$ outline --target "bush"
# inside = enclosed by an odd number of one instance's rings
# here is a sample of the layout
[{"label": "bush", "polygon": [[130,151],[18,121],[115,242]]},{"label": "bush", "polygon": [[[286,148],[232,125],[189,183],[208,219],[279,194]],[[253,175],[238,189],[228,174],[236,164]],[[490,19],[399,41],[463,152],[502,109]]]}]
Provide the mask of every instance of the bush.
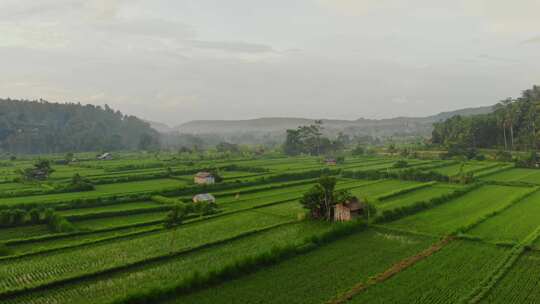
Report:
[{"label": "bush", "polygon": [[495,154],[495,159],[499,161],[509,162],[512,161],[512,156],[510,152],[502,150],[497,150]]},{"label": "bush", "polygon": [[365,152],[366,152],[364,147],[360,145],[358,145],[351,151],[352,155],[356,156],[360,156],[365,154]]},{"label": "bush", "polygon": [[395,168],[404,168],[408,167],[408,165],[407,161],[403,160],[398,160],[398,161],[394,163],[392,167]]},{"label": "bush", "polygon": [[523,158],[519,159],[515,162],[516,167],[527,168],[537,168],[538,162],[539,164],[539,159],[537,154],[535,151],[531,151],[529,155]]},{"label": "bush", "polygon": [[59,233],[66,233],[73,232],[77,230],[75,226],[65,218],[62,216],[53,212],[53,213],[48,215],[47,219],[47,224],[49,228],[52,232]]},{"label": "bush", "polygon": [[485,155],[481,154],[477,154],[475,157],[475,160],[480,161],[482,161],[486,159]]},{"label": "bush", "polygon": [[173,205],[177,204],[181,202],[180,200],[175,198],[171,198],[159,195],[155,195],[151,197],[151,200],[157,203],[167,205]]},{"label": "bush", "polygon": [[0,243],[0,256],[6,256],[11,254],[11,250],[5,245],[6,244]]}]

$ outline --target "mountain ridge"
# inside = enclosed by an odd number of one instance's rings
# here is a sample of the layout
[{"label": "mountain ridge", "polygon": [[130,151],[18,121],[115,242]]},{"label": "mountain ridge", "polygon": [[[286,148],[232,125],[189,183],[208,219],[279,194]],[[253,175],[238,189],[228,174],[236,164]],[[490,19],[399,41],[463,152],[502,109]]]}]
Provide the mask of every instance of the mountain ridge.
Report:
[{"label": "mountain ridge", "polygon": [[[417,133],[422,136],[430,133],[434,122],[441,121],[456,115],[468,116],[480,114],[486,114],[493,111],[493,106],[484,106],[460,109],[453,111],[440,112],[440,113],[423,117],[399,117],[380,119],[359,118],[355,120],[335,119],[321,119],[325,128],[335,131],[344,131],[347,133],[357,133],[358,129],[367,128],[362,133],[374,135],[388,135],[393,132]],[[240,132],[243,133],[267,133],[284,132],[286,129],[295,128],[301,125],[306,125],[314,123],[315,119],[298,117],[263,117],[259,118],[238,120],[193,120],[174,127],[170,127],[164,124],[150,122],[155,129],[163,133],[173,132],[177,132],[185,134],[232,134]]]}]

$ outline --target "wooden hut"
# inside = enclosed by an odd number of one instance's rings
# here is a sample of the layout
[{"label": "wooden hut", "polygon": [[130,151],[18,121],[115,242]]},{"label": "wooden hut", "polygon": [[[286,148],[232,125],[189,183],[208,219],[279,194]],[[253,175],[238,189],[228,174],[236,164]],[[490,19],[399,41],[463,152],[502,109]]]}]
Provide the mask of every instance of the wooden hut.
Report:
[{"label": "wooden hut", "polygon": [[209,203],[215,203],[216,201],[215,197],[212,194],[206,193],[202,194],[198,194],[194,196],[192,200],[193,200],[194,203],[204,202]]},{"label": "wooden hut", "polygon": [[334,205],[334,221],[349,221],[358,217],[363,213],[365,208],[365,204],[357,198],[355,196],[346,202]]},{"label": "wooden hut", "polygon": [[194,177],[194,183],[197,184],[214,184],[215,182],[215,177],[209,172],[198,172]]},{"label": "wooden hut", "polygon": [[330,166],[334,166],[337,165],[337,160],[334,158],[329,158],[325,159],[325,164]]}]

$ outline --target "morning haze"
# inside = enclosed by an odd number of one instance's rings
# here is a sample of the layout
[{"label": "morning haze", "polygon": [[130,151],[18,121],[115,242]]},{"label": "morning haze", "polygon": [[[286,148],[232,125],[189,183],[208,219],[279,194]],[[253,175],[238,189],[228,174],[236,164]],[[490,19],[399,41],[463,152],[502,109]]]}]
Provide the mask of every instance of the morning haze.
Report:
[{"label": "morning haze", "polygon": [[540,20],[535,16],[540,7],[538,1],[521,1],[517,4],[499,0],[425,1],[282,0],[270,1],[198,1],[46,0],[3,0],[0,4],[0,91],[3,97],[34,99],[42,98],[50,101],[106,104],[142,118],[175,126],[188,121],[204,119],[246,119],[262,117],[294,117],[348,119],[405,116],[424,116],[455,109],[490,105],[507,96],[515,96],[539,79]]}]

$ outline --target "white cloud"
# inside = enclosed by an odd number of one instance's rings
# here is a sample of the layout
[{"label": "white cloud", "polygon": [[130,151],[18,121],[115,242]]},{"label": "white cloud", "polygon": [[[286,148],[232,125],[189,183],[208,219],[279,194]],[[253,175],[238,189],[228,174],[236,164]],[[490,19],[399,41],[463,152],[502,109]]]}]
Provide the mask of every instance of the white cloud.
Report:
[{"label": "white cloud", "polygon": [[[477,0],[443,1],[359,0],[276,0],[260,5],[248,0],[226,2],[158,0],[153,1],[63,0],[0,0],[0,86],[2,96],[109,104],[127,112],[155,120],[176,123],[192,119],[217,118],[248,118],[260,116],[361,117],[385,117],[407,114],[417,116],[455,108],[485,104],[515,94],[533,84],[540,72],[534,45],[516,44],[538,35],[536,13],[538,5],[532,2],[508,3]],[[518,20],[521,13],[525,20]]]}]

